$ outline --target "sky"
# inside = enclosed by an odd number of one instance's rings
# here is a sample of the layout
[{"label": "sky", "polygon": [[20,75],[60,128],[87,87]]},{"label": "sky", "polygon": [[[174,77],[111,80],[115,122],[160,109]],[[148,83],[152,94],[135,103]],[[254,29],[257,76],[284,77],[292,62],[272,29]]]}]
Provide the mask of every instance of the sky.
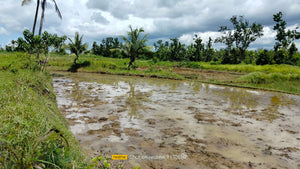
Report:
[{"label": "sky", "polygon": [[[172,38],[178,38],[182,43],[189,44],[193,42],[193,38],[196,33],[206,42],[210,36],[214,39],[222,35],[218,30],[220,26],[231,26],[229,19],[234,15],[243,16],[251,23],[255,22],[264,25],[264,36],[250,45],[249,49],[259,49],[263,48],[270,49],[274,46],[276,33],[273,29],[274,23],[272,15],[281,11],[284,13],[283,19],[287,22],[287,29],[294,29],[300,25],[300,0],[193,0],[95,0],[55,0],[62,14],[62,20],[56,14],[52,0],[48,0],[47,6],[45,14],[44,30],[50,33],[55,33],[60,36],[65,35],[73,39],[76,31],[84,35],[84,41],[91,45],[95,41],[99,44],[103,38],[110,37],[120,37],[120,35],[125,35],[131,25],[135,28],[143,27],[148,36],[150,45],[159,40],[168,40]],[[32,30],[33,23],[36,5],[36,0],[30,0],[33,2],[21,7],[22,0],[0,0],[0,47],[5,47],[11,40],[15,40],[19,37],[23,37],[22,32],[26,29]],[[296,46],[300,49],[300,41],[296,40]],[[39,28],[39,21],[37,22],[36,35]],[[213,47],[223,47],[215,43]]]}]

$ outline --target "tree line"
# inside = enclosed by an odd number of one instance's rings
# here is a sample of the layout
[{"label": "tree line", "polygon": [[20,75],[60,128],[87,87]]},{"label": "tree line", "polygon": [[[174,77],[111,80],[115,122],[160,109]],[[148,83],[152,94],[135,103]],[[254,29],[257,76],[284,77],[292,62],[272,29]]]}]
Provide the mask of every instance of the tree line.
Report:
[{"label": "tree line", "polygon": [[[203,39],[197,35],[195,35],[191,44],[187,45],[180,42],[178,38],[174,38],[169,41],[164,41],[160,40],[156,42],[151,46],[146,45],[148,34],[144,34],[144,28],[136,28],[134,29],[130,26],[126,36],[121,36],[121,40],[117,37],[108,37],[104,39],[99,43],[93,42],[91,49],[87,52],[87,45],[82,43],[82,35],[80,39],[77,32],[75,37],[74,42],[66,36],[59,37],[55,34],[50,34],[46,31],[41,35],[35,36],[28,29],[23,32],[24,38],[12,41],[10,46],[6,46],[6,51],[27,51],[33,53],[42,53],[47,54],[50,48],[52,52],[59,54],[66,54],[66,49],[70,49],[71,53],[75,53],[76,57],[74,65],[78,59],[79,54],[85,52],[100,56],[118,58],[131,58],[128,67],[133,66],[135,59],[151,59],[155,62],[160,61],[195,61],[212,62],[224,64],[237,64],[241,63],[262,65],[267,64],[285,64],[300,65],[300,55],[293,40],[300,39],[300,33],[296,30],[287,30],[285,21],[284,21],[282,12],[279,12],[273,15],[273,19],[276,25],[272,29],[276,31],[276,40],[273,50],[261,49],[256,51],[248,50],[249,45],[263,36],[263,27],[261,24],[251,23],[242,16],[234,16],[230,18],[231,27],[227,26],[220,26],[219,32],[222,32],[222,36],[215,39],[209,38],[208,42],[203,42]],[[213,43],[221,43],[225,45],[225,48],[217,50],[213,48]],[[75,48],[71,49],[72,44],[81,43],[76,47],[81,48],[80,52]],[[70,42],[67,46],[66,42],[67,38]]]}]

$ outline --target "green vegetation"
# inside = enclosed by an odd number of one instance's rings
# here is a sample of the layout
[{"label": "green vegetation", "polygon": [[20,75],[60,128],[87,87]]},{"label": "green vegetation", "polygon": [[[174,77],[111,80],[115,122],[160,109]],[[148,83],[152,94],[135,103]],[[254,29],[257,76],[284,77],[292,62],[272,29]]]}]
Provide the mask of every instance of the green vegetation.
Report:
[{"label": "green vegetation", "polygon": [[[89,164],[87,167],[87,169],[99,168],[104,169],[110,169],[111,164],[107,161],[109,160],[108,158],[104,158],[100,156],[98,157],[96,157],[92,159],[92,162],[94,163]],[[121,168],[121,166],[118,167]]]},{"label": "green vegetation", "polygon": [[0,168],[83,168],[86,164],[86,157],[81,150],[77,141],[72,135],[68,128],[67,122],[59,111],[57,107],[55,96],[52,90],[52,81],[49,73],[39,71],[40,67],[29,55],[22,53],[16,53],[12,54],[2,53],[0,55],[0,151]]},{"label": "green vegetation", "polygon": [[[233,26],[230,28],[221,25],[220,30],[224,35],[215,39],[209,38],[208,43],[203,43],[203,40],[196,34],[194,38],[194,42],[189,45],[183,44],[176,38],[172,38],[170,42],[159,40],[151,46],[146,45],[148,34],[142,35],[144,31],[142,28],[133,29],[130,25],[130,29],[127,33],[127,36],[120,36],[123,41],[119,41],[118,37],[108,37],[102,41],[99,45],[95,41],[89,51],[81,50],[78,46],[76,50],[70,46],[71,44],[76,45],[76,41],[83,43],[81,38],[76,33],[74,42],[69,38],[69,50],[76,55],[74,62],[78,61],[78,55],[83,52],[94,55],[115,58],[131,58],[128,67],[134,68],[134,63],[136,59],[151,60],[155,63],[161,61],[184,62],[210,62],[226,64],[253,64],[260,65],[287,64],[300,66],[300,54],[293,40],[300,39],[300,33],[296,30],[286,30],[286,23],[283,19],[282,12],[273,15],[275,24],[273,29],[277,32],[274,50],[260,49],[255,51],[251,50],[247,50],[250,44],[254,42],[259,38],[263,36],[263,25],[255,23],[250,24],[243,16],[233,16],[230,20]],[[32,53],[44,53],[46,59],[40,61],[41,66],[47,63],[47,54],[50,52],[58,54],[65,54],[67,48],[65,43],[67,36],[58,37],[56,34],[52,35],[46,32],[39,36],[34,36],[29,30],[25,30],[23,34],[25,39],[21,38],[12,41],[10,46],[6,46],[6,51],[25,51]],[[213,49],[213,41],[216,43],[222,43],[226,45],[226,49]],[[75,63],[77,69],[79,66]]]},{"label": "green vegetation", "polygon": [[[40,33],[36,36],[28,30],[23,31],[24,38],[19,38],[6,47],[6,51],[0,49],[0,145],[0,165],[4,168],[73,168],[96,167],[109,168],[108,159],[96,158],[91,165],[87,165],[86,158],[80,149],[77,142],[68,129],[67,123],[57,108],[55,96],[52,90],[51,79],[49,72],[45,71],[47,64],[51,71],[75,71],[149,77],[177,79],[191,79],[202,82],[277,91],[300,94],[300,54],[293,41],[300,38],[300,33],[295,30],[286,30],[286,24],[282,17],[282,13],[275,14],[273,19],[276,23],[273,29],[277,31],[276,42],[273,50],[262,49],[257,51],[251,51],[247,50],[250,44],[263,35],[261,24],[255,23],[251,25],[242,17],[233,16],[230,21],[233,25],[233,30],[223,26],[220,30],[225,34],[214,42],[223,43],[228,47],[224,49],[215,50],[212,46],[213,39],[209,38],[208,42],[204,44],[202,39],[196,35],[192,44],[188,45],[183,44],[176,38],[164,42],[160,40],[153,44],[154,50],[150,46],[146,46],[147,34],[142,37],[143,29],[135,29],[131,27],[127,37],[123,36],[124,44],[116,38],[108,37],[99,45],[94,42],[91,50],[85,52],[86,46],[77,32],[74,42],[69,38],[69,50],[76,55],[66,55],[66,36],[59,37],[45,32],[41,34],[45,8],[46,0],[42,0],[42,11]],[[54,0],[53,0],[57,13],[61,17],[60,12]],[[37,54],[36,59],[32,59],[32,54]],[[37,6],[36,14],[38,14],[39,0]],[[31,0],[22,0],[24,4]],[[33,29],[35,31],[36,15]]]},{"label": "green vegetation", "polygon": [[134,65],[133,64],[134,62],[137,57],[146,46],[146,44],[145,44],[147,40],[146,37],[149,35],[147,34],[142,37],[141,38],[141,33],[145,32],[143,28],[139,28],[134,29],[130,26],[129,25],[130,30],[131,31],[127,32],[128,37],[122,36],[122,38],[125,42],[124,46],[123,47],[124,54],[130,58],[130,63],[129,61],[128,68],[129,68]]},{"label": "green vegetation", "polygon": [[[155,62],[152,60],[137,60],[135,64],[136,69],[128,71],[127,66],[130,61],[128,58],[122,59],[102,57],[87,54],[81,56],[80,63],[88,62],[90,65],[77,70],[81,72],[104,73],[122,75],[129,75],[147,77],[151,77],[175,79],[193,79],[202,82],[212,83],[226,85],[244,87],[257,88],[267,90],[272,90],[298,94],[300,94],[300,69],[298,66],[286,65],[264,65],[242,64],[236,64],[232,65],[226,64],[221,64],[214,62],[179,62],[161,61]],[[53,71],[67,71],[72,64],[72,58],[68,56],[51,56],[49,63],[49,69]],[[207,73],[211,76],[206,77]],[[235,76],[229,76],[233,74]]]},{"label": "green vegetation", "polygon": [[[77,142],[68,129],[67,122],[60,113],[55,102],[55,96],[52,90],[51,77],[47,72],[41,72],[39,64],[34,61],[30,55],[23,53],[18,53],[0,52],[0,103],[1,110],[0,119],[0,165],[4,168],[28,168],[32,167],[53,168],[94,168],[98,167],[107,168],[111,167],[107,158],[96,157],[91,164],[87,165],[88,158],[82,153]],[[87,54],[81,56],[77,63],[89,62],[90,66],[82,67],[77,71],[118,74],[177,79],[188,79],[192,78],[197,81],[236,86],[267,89],[299,94],[300,92],[300,68],[296,66],[286,65],[247,65],[243,64],[233,65],[224,65],[213,62],[179,62],[144,60],[140,60],[136,61],[136,70],[128,70],[127,66],[130,61],[129,58],[121,59],[101,57]],[[73,63],[73,58],[67,55],[50,55],[49,64],[49,70],[67,70]],[[205,78],[201,76],[205,71],[209,71],[215,75],[226,73],[235,73],[239,76],[232,78],[228,77],[224,79],[216,77],[209,78]]]},{"label": "green vegetation", "polygon": [[[227,26],[221,26],[219,31],[224,32],[222,33],[226,35],[216,39],[215,42],[225,43],[227,47],[226,50],[227,51],[222,62],[223,64],[231,63],[236,64],[234,63],[239,63],[245,60],[246,55],[246,51],[250,44],[260,37],[263,36],[263,28],[261,24],[258,24],[254,23],[251,25],[249,25],[249,21],[245,20],[243,16],[241,16],[238,18],[234,15],[230,20],[233,25],[234,30],[229,29]],[[235,44],[235,48],[233,48],[234,43]]]},{"label": "green vegetation", "polygon": [[81,67],[89,66],[91,64],[88,62],[78,63],[79,55],[80,55],[85,51],[87,50],[88,45],[85,43],[84,45],[82,41],[83,35],[81,36],[80,37],[78,32],[75,33],[74,42],[73,40],[69,38],[70,43],[68,45],[68,49],[69,49],[71,53],[75,54],[74,62],[68,70],[68,71],[73,72],[77,72],[77,70]]}]

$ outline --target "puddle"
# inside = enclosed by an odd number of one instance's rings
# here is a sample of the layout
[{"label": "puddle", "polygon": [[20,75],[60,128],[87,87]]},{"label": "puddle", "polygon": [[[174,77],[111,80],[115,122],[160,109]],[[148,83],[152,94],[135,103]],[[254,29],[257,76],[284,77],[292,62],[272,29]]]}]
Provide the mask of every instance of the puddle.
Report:
[{"label": "puddle", "polygon": [[54,78],[54,89],[57,95],[57,102],[61,111],[68,121],[70,129],[81,144],[84,150],[92,156],[103,155],[124,154],[129,156],[127,161],[113,161],[117,163],[122,163],[125,168],[134,168],[137,164],[143,168],[300,168],[300,97],[292,95],[271,92],[267,92],[206,84],[190,81],[178,81],[162,79],[153,79],[134,77],[103,75],[99,74],[78,73]]}]

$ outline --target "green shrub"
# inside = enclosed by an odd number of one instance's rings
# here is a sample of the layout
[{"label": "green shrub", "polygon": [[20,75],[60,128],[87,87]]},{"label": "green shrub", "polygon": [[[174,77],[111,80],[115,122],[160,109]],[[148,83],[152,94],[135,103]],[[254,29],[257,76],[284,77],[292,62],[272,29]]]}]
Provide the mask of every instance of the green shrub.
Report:
[{"label": "green shrub", "polygon": [[201,65],[197,62],[187,62],[189,63],[185,66],[189,68],[200,69],[201,67]]},{"label": "green shrub", "polygon": [[261,84],[266,83],[267,80],[266,75],[266,74],[259,72],[254,72],[252,73],[251,73],[247,75],[241,77],[240,80],[245,81],[249,83]]},{"label": "green shrub", "polygon": [[260,72],[253,72],[239,78],[238,82],[239,81],[250,83],[260,84],[276,82],[283,81],[291,81],[300,80],[300,76],[299,74],[291,73],[284,74],[280,73],[272,73],[268,74]]}]

